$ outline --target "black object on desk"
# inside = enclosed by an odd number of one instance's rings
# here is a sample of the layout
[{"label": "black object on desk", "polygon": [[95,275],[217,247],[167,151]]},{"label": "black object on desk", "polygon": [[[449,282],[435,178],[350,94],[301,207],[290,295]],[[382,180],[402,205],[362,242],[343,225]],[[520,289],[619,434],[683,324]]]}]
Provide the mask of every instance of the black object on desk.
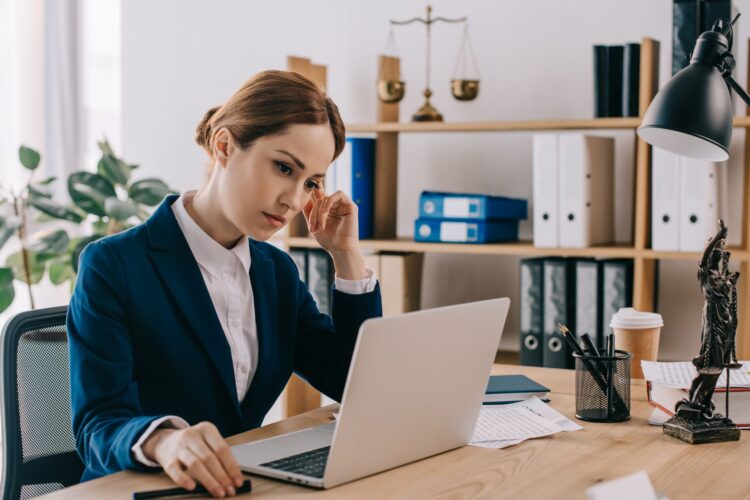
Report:
[{"label": "black object on desk", "polygon": [[[167,489],[138,492],[133,492],[133,500],[139,500],[159,498],[175,496],[183,496],[203,494],[209,494],[205,487],[198,485],[192,490],[189,490],[179,487]],[[245,479],[241,487],[235,488],[236,494],[244,493],[252,491],[252,484],[250,479]]]}]

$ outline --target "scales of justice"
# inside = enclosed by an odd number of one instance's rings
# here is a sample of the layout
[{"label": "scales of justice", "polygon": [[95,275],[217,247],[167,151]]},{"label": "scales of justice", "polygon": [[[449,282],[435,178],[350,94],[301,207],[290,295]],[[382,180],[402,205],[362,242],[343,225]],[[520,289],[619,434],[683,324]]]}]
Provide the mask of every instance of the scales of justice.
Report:
[{"label": "scales of justice", "polygon": [[[423,92],[426,101],[413,116],[413,121],[443,121],[443,116],[430,102],[433,93],[430,87],[431,75],[431,30],[434,23],[442,22],[456,24],[463,24],[464,28],[462,41],[451,85],[452,96],[460,101],[472,101],[478,96],[479,88],[479,76],[474,53],[468,34],[468,21],[467,17],[453,19],[442,17],[432,17],[432,8],[428,4],[425,18],[417,17],[403,21],[391,20],[388,40],[386,44],[385,55],[380,57],[379,61],[377,91],[379,99],[385,103],[397,103],[405,96],[406,83],[399,79],[399,69],[400,61],[396,54],[395,40],[393,27],[421,23],[426,27],[426,65],[425,88]],[[473,78],[467,77],[467,62],[473,65]]]}]

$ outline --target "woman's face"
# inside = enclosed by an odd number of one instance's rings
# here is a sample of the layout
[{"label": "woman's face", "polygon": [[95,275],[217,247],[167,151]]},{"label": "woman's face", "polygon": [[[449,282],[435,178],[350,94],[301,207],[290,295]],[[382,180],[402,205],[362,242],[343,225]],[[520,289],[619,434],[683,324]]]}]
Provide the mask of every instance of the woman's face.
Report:
[{"label": "woman's face", "polygon": [[324,176],[332,160],[335,148],[333,134],[328,124],[314,125],[295,124],[288,127],[283,133],[262,137],[245,150],[237,148],[231,136],[227,134],[227,154],[214,168],[222,168],[219,183],[219,201],[222,205],[222,211],[229,222],[245,235],[261,241],[266,240],[295,217],[308,200],[314,189],[323,187]]}]

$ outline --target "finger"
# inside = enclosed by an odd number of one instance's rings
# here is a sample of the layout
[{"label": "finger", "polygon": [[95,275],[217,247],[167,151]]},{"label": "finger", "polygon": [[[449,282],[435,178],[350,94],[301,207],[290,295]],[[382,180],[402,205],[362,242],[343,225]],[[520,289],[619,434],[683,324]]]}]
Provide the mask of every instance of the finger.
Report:
[{"label": "finger", "polygon": [[312,210],[314,206],[314,201],[312,197],[309,197],[307,202],[303,208],[303,214],[309,226],[310,223],[310,215]]},{"label": "finger", "polygon": [[195,482],[183,469],[178,460],[174,460],[163,467],[164,470],[173,482],[184,489],[192,491],[196,486]]},{"label": "finger", "polygon": [[317,199],[313,208],[310,216],[311,224],[311,228],[310,228],[312,232],[317,232],[319,229],[319,217],[320,207],[322,206],[324,199]]},{"label": "finger", "polygon": [[221,485],[227,494],[233,496],[235,493],[232,480],[227,472],[224,468],[220,460],[206,442],[197,440],[189,443],[189,448],[202,462],[208,471]]},{"label": "finger", "polygon": [[234,481],[235,486],[239,487],[243,484],[244,480],[241,470],[229,446],[215,427],[207,428],[204,435],[208,444],[221,461],[222,465],[229,475]]},{"label": "finger", "polygon": [[177,456],[187,469],[187,473],[194,479],[201,484],[215,497],[224,497],[226,493],[224,489],[221,485],[211,474],[197,455],[187,448],[182,448]]}]

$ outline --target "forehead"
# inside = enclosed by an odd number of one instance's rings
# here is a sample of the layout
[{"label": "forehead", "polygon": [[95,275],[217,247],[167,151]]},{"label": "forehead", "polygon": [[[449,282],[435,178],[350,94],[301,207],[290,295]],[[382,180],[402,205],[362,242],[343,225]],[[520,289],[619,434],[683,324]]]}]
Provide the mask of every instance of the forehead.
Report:
[{"label": "forehead", "polygon": [[335,149],[333,132],[327,124],[313,125],[304,125],[296,124],[287,128],[284,132],[270,136],[264,136],[255,143],[270,151],[284,150],[300,160],[305,165],[305,173],[309,175],[324,174],[332,159]]}]

